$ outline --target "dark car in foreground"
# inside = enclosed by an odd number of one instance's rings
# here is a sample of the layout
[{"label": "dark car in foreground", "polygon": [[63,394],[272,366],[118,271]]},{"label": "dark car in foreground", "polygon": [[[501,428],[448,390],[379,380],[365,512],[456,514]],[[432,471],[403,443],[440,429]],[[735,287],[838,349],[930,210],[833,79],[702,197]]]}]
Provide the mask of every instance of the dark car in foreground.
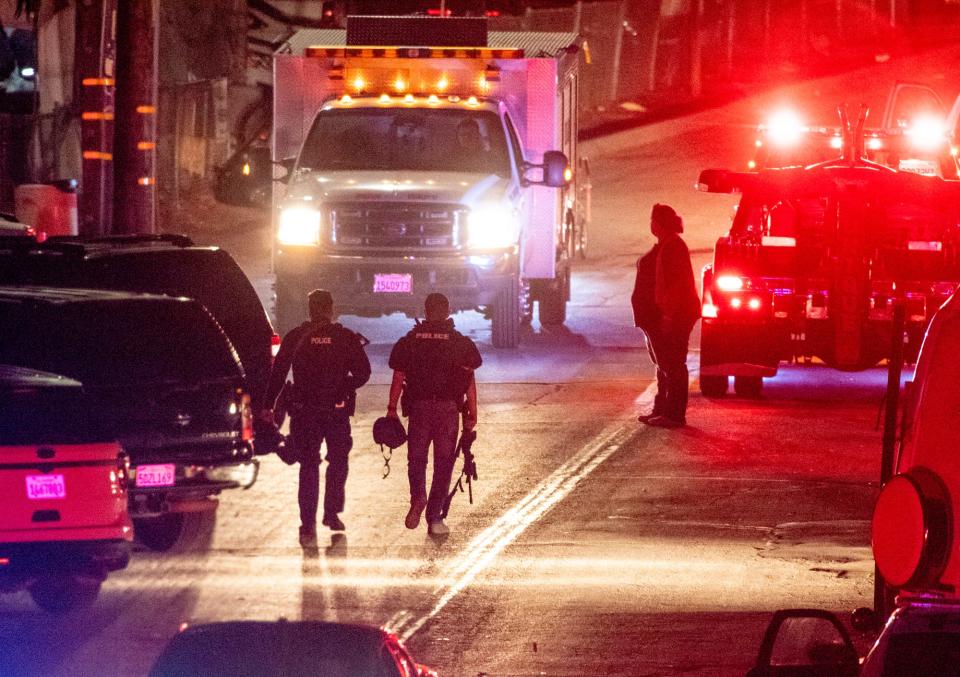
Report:
[{"label": "dark car in foreground", "polygon": [[10,592],[26,588],[39,606],[51,611],[63,611],[93,603],[107,574],[127,566],[133,532],[126,503],[129,462],[112,429],[79,382],[62,376],[0,363],[0,557],[0,591]]},{"label": "dark car in foreground", "polygon": [[375,627],[315,621],[290,622],[282,620],[276,622],[262,621],[237,621],[190,626],[171,640],[153,666],[149,677],[179,677],[185,675],[196,677],[259,677],[265,675],[279,677],[437,677],[433,671],[416,663],[400,640],[390,632]]},{"label": "dark car in foreground", "polygon": [[219,324],[235,348],[241,360],[254,405],[269,376],[273,349],[280,345],[267,314],[253,286],[229,253],[217,247],[195,246],[189,238],[177,235],[135,235],[98,238],[55,237],[40,245],[25,239],[0,243],[0,285],[18,284],[140,292],[192,298],[202,303]]},{"label": "dark car in foreground", "polygon": [[212,534],[214,499],[222,490],[252,486],[259,468],[252,451],[252,411],[243,371],[233,346],[201,303],[185,298],[91,290],[24,287],[0,287],[0,361],[61,374],[80,381],[114,427],[133,465],[130,505],[138,540],[156,550],[166,550]]}]

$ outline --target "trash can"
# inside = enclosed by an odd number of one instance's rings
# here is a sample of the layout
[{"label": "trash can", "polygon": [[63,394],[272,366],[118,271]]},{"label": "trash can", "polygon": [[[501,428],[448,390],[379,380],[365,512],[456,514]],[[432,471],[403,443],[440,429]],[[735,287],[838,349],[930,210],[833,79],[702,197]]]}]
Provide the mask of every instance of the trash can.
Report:
[{"label": "trash can", "polygon": [[40,184],[24,184],[14,188],[15,213],[18,220],[33,227],[40,242],[53,235],[78,235],[78,221],[77,184],[76,180],[71,179]]}]

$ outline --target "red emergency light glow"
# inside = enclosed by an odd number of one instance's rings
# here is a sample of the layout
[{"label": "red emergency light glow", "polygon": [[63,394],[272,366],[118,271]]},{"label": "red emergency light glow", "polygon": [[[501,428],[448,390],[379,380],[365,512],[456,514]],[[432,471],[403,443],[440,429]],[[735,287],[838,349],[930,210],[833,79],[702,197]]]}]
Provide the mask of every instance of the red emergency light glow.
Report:
[{"label": "red emergency light glow", "polygon": [[452,59],[481,59],[485,60],[502,59],[524,59],[524,50],[515,48],[500,49],[467,47],[414,47],[410,48],[382,47],[334,47],[312,46],[305,49],[305,56],[310,57],[343,59],[348,58],[398,58],[421,59],[435,58]]},{"label": "red emergency light glow", "polygon": [[748,307],[752,310],[759,310],[761,306],[761,302],[759,298],[751,298],[748,302]]},{"label": "red emergency light glow", "polygon": [[792,146],[798,144],[806,129],[798,115],[794,111],[788,110],[783,110],[776,113],[770,118],[766,128],[768,134],[771,140],[775,145],[784,146]]},{"label": "red emergency light glow", "polygon": [[725,292],[731,292],[743,290],[744,284],[743,279],[738,276],[732,275],[721,275],[716,278],[715,283],[718,289]]},{"label": "red emergency light glow", "polygon": [[916,148],[924,150],[934,150],[946,141],[945,125],[941,119],[930,116],[916,118],[909,127],[905,130],[905,134],[909,137],[912,143]]}]

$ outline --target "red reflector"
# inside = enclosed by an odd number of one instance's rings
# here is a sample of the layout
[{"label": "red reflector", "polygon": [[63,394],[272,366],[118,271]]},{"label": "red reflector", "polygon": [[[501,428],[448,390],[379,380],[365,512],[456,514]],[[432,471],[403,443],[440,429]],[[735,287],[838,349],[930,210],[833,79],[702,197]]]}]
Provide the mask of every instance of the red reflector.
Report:
[{"label": "red reflector", "polygon": [[922,499],[914,482],[907,477],[902,475],[893,478],[882,490],[875,506],[872,523],[872,546],[876,563],[887,583],[895,587],[903,586],[914,576],[920,563],[926,539],[926,527]]},{"label": "red reflector", "polygon": [[5,566],[9,564],[10,562],[9,558],[0,558],[0,566]]},{"label": "red reflector", "polygon": [[247,394],[243,394],[241,401],[241,437],[243,441],[251,441],[254,437],[253,414],[251,403],[251,397]]},{"label": "red reflector", "polygon": [[272,357],[276,357],[279,351],[281,342],[281,338],[278,334],[273,334],[271,338],[271,353]]}]

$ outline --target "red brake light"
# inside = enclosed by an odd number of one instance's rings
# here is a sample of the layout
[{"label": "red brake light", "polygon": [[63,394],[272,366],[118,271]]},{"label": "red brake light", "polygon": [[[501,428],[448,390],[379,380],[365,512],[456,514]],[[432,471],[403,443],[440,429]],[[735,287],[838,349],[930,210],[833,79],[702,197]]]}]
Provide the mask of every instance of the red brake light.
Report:
[{"label": "red brake light", "polygon": [[243,394],[241,401],[241,437],[243,441],[252,441],[254,436],[253,415],[250,396],[247,394]]},{"label": "red brake light", "polygon": [[715,283],[718,289],[725,292],[731,292],[743,290],[744,284],[743,279],[738,276],[732,275],[720,275],[715,279]]}]

